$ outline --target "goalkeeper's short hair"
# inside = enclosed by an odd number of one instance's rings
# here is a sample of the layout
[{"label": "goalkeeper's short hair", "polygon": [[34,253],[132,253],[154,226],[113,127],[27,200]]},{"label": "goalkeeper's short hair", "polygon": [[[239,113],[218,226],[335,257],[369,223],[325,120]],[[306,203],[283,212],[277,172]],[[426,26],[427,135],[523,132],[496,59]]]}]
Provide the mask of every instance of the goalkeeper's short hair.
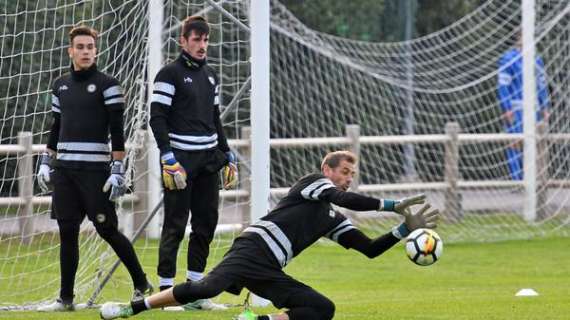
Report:
[{"label": "goalkeeper's short hair", "polygon": [[193,30],[200,36],[204,34],[208,35],[210,31],[208,23],[205,17],[195,15],[189,16],[182,21],[181,37],[188,38]]},{"label": "goalkeeper's short hair", "polygon": [[328,152],[330,153],[326,154],[322,161],[321,166],[321,170],[323,169],[325,165],[329,166],[331,168],[337,168],[340,163],[340,162],[344,160],[349,162],[350,163],[355,164],[357,161],[357,156],[353,153],[351,151],[343,150],[339,150],[341,151]]},{"label": "goalkeeper's short hair", "polygon": [[72,28],[69,34],[70,45],[74,44],[73,43],[73,39],[77,36],[85,35],[86,36],[91,36],[96,41],[98,36],[98,32],[94,29],[90,27],[83,25],[81,25],[76,27]]}]

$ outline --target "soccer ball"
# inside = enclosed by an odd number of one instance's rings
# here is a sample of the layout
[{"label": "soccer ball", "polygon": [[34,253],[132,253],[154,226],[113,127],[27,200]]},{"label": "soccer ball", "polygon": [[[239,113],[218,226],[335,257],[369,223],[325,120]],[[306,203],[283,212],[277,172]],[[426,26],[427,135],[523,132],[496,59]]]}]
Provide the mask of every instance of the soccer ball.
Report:
[{"label": "soccer ball", "polygon": [[443,242],[437,233],[432,230],[431,229],[421,229],[417,229],[408,235],[406,242],[406,253],[410,260],[416,264],[422,266],[427,266],[432,264],[439,260],[442,254],[443,248]]}]

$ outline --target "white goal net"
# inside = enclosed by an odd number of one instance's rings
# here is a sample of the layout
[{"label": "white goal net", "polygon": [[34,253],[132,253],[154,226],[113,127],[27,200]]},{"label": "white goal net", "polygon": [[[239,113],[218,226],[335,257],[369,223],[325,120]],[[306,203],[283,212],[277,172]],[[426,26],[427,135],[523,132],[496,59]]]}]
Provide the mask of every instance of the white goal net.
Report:
[{"label": "white goal net", "polygon": [[[498,96],[499,60],[515,43],[516,34],[521,31],[522,1],[486,1],[473,12],[443,30],[407,42],[375,43],[352,40],[321,33],[306,26],[277,1],[272,2],[271,63],[271,131],[274,138],[338,137],[343,139],[316,140],[308,147],[274,148],[272,152],[272,182],[275,187],[286,187],[305,172],[318,170],[319,159],[327,151],[342,148],[357,150],[360,156],[359,190],[385,197],[397,197],[425,191],[432,202],[445,213],[439,230],[445,241],[492,241],[568,234],[568,216],[570,204],[568,200],[569,165],[568,132],[570,21],[570,4],[566,1],[536,1],[536,50],[545,63],[549,117],[537,139],[537,208],[530,216],[524,212],[525,189],[523,180],[513,179],[506,154],[508,146],[522,138],[522,133],[506,135]],[[394,219],[384,219],[374,213],[367,215],[352,214],[353,219],[376,233],[383,232],[396,223]],[[359,132],[346,128],[348,124],[358,125]]]},{"label": "white goal net", "polygon": [[[568,126],[569,107],[570,7],[568,1],[536,0],[536,47],[545,64],[550,116],[537,139],[537,209],[531,222],[522,210],[525,196],[523,180],[513,179],[506,153],[509,145],[523,138],[521,134],[505,134],[497,90],[499,58],[514,44],[521,20],[520,1],[485,1],[478,9],[443,30],[409,42],[375,43],[350,40],[321,33],[306,26],[276,0],[271,1],[271,139],[271,204],[275,203],[300,176],[319,170],[320,159],[327,151],[349,148],[360,156],[358,183],[353,188],[381,197],[398,197],[424,191],[445,214],[438,230],[444,241],[491,241],[549,236],[568,236],[569,205],[568,200],[569,173]],[[40,194],[34,179],[37,152],[46,141],[51,120],[49,96],[50,83],[68,70],[67,34],[71,27],[82,23],[100,30],[98,68],[118,78],[124,86],[128,103],[125,117],[128,152],[128,175],[133,188],[119,205],[120,227],[131,237],[155,208],[147,203],[148,181],[159,178],[147,159],[153,150],[147,139],[149,67],[149,28],[149,1],[121,0],[3,1],[0,7],[0,162],[1,168],[0,194],[0,309],[25,308],[57,297],[59,286],[59,240],[56,223],[49,219],[49,194]],[[232,148],[240,155],[240,184],[236,191],[222,192],[220,231],[211,246],[213,259],[223,254],[241,226],[249,222],[247,190],[250,158],[242,136],[250,123],[250,53],[248,11],[250,1],[168,0],[163,1],[162,47],[164,63],[176,58],[179,23],[187,14],[204,13],[211,24],[209,62],[218,71],[222,84],[223,123]],[[80,264],[76,279],[76,302],[104,299],[127,300],[130,296],[131,281],[122,266],[99,295],[95,294],[117,258],[86,221],[80,237]],[[160,209],[135,247],[146,273],[155,281],[158,240],[152,237],[160,227]],[[373,213],[357,214],[348,212],[354,222],[371,235],[384,233],[399,221],[395,216]],[[184,240],[178,262],[179,282],[185,275]],[[213,7],[219,3],[234,19]]]},{"label": "white goal net", "polygon": [[[119,79],[124,89],[127,102],[125,114],[125,134],[127,138],[127,176],[132,188],[128,195],[118,204],[119,224],[124,233],[132,238],[150,213],[156,211],[156,218],[136,243],[135,249],[150,280],[155,283],[158,240],[149,236],[161,228],[161,209],[157,210],[148,204],[149,180],[159,184],[159,177],[147,158],[155,147],[147,141],[148,102],[149,68],[149,14],[149,2],[131,0],[3,1],[0,7],[0,117],[2,178],[0,182],[0,301],[0,309],[32,308],[39,303],[57,298],[59,291],[59,239],[56,221],[50,219],[50,194],[41,194],[35,180],[37,154],[47,141],[51,120],[50,85],[57,77],[69,71],[70,63],[67,53],[68,33],[73,26],[83,24],[99,30],[97,68]],[[209,62],[220,75],[224,126],[231,144],[240,133],[240,128],[249,125],[249,88],[246,83],[249,77],[249,33],[205,1],[170,0],[162,2],[164,18],[160,27],[163,42],[152,44],[161,48],[164,64],[172,61],[179,54],[178,39],[181,20],[192,13],[207,16],[211,26]],[[75,301],[79,303],[94,299],[94,303],[103,299],[128,300],[132,286],[129,276],[121,265],[101,293],[96,293],[118,257],[96,233],[90,222],[85,218],[80,234],[80,263],[76,278]],[[239,196],[239,192],[224,192],[220,208],[220,229],[211,247],[212,257],[223,253],[246,217],[247,199]],[[243,25],[248,26],[248,1],[222,1],[222,7]],[[178,267],[179,281],[183,281],[186,271],[185,254],[187,239],[181,245]],[[242,174],[246,176],[248,166],[244,159]],[[33,144],[27,154],[25,150],[27,142]],[[31,132],[31,137],[25,134],[21,138],[19,132]]]}]

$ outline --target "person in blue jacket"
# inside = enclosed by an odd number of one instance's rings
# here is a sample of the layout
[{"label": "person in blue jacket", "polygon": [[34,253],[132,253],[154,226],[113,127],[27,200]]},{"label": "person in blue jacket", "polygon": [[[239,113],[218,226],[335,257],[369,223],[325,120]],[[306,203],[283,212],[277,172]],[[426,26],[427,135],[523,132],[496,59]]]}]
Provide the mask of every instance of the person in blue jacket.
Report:
[{"label": "person in blue jacket", "polygon": [[[523,133],[523,111],[522,107],[523,95],[523,65],[521,49],[522,49],[522,35],[518,31],[515,46],[504,53],[499,60],[499,68],[497,86],[498,97],[502,111],[502,117],[506,133]],[[545,66],[541,57],[537,55],[535,73],[536,79],[538,104],[537,117],[537,121],[547,120],[549,115],[549,95],[545,72]],[[510,145],[507,149],[506,154],[510,173],[512,180],[522,180],[523,176],[523,170],[522,145],[520,141]]]}]

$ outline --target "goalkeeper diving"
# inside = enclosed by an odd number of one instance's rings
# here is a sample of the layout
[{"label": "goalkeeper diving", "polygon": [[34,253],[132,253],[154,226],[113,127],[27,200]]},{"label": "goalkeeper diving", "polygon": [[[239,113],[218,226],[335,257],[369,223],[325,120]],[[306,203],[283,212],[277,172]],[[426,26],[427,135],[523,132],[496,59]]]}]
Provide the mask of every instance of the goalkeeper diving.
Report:
[{"label": "goalkeeper diving", "polygon": [[[225,291],[238,295],[244,287],[259,296],[270,300],[277,308],[284,309],[282,313],[270,315],[256,315],[248,308],[236,318],[240,320],[332,319],[335,313],[335,306],[332,301],[309,286],[287,275],[282,269],[295,257],[322,237],[327,237],[347,249],[355,249],[370,258],[377,257],[392,247],[412,231],[419,228],[435,228],[440,211],[431,208],[423,194],[397,200],[375,198],[348,191],[356,171],[357,156],[348,151],[337,151],[326,154],[321,164],[321,172],[304,176],[291,187],[287,195],[265,216],[245,229],[235,240],[221,262],[201,280],[183,283],[144,299],[133,301],[128,304],[106,303],[102,305],[100,312],[102,319],[126,318],[150,309],[186,304],[196,300],[213,297]],[[385,211],[394,212],[403,217],[403,222],[393,227],[391,231],[376,238],[370,238],[353,225],[346,216],[332,208],[331,204],[357,211]],[[424,205],[416,210],[412,209],[416,205]]]}]

